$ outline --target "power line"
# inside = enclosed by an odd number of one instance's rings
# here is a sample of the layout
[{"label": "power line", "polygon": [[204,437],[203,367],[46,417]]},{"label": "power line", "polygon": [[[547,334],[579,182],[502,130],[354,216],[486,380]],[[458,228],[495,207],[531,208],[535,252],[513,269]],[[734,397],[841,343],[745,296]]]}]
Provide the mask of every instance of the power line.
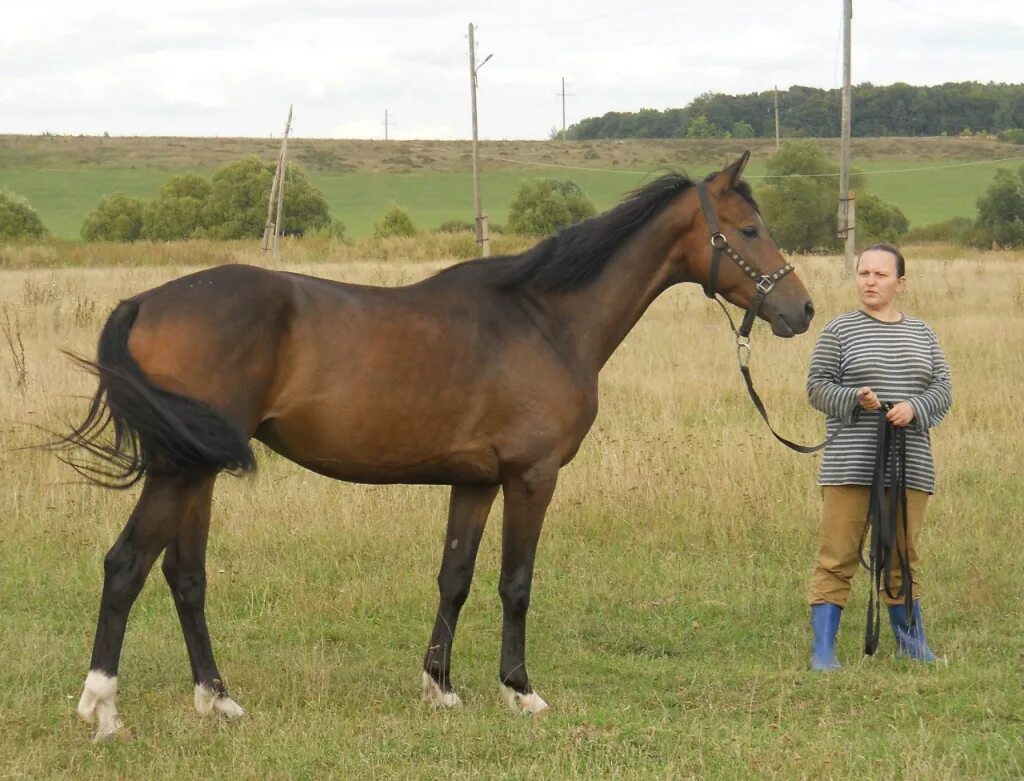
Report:
[{"label": "power line", "polygon": [[1011,29],[1024,31],[1024,27],[1003,22],[993,22],[954,16],[927,8],[922,8],[900,0],[890,0],[893,4],[901,6],[909,10],[919,13],[927,14],[959,24],[972,24],[981,26],[998,28],[1002,30]]}]

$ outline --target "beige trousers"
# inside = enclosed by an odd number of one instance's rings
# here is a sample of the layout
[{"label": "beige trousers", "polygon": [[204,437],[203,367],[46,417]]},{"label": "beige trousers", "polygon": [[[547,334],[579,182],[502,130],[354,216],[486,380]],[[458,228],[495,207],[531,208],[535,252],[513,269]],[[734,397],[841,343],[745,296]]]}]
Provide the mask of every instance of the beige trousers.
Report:
[{"label": "beige trousers", "polygon": [[[864,529],[871,489],[865,485],[823,486],[823,504],[818,558],[810,582],[810,604],[831,603],[844,608],[849,595],[851,580],[859,565],[859,546]],[[929,496],[927,492],[907,488],[909,548],[913,599],[919,598],[919,584],[917,576],[917,540],[922,527]],[[901,582],[898,560],[892,562],[891,592],[897,593]],[[906,550],[901,516],[897,523],[899,550]],[[901,604],[902,600],[889,598],[883,591],[880,596],[886,604]]]}]

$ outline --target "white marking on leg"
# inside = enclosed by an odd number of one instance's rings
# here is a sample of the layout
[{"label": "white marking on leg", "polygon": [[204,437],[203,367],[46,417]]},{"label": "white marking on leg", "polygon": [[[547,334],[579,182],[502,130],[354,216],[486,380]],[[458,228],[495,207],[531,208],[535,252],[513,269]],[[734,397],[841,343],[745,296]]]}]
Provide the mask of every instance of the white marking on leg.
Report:
[{"label": "white marking on leg", "polygon": [[220,696],[214,691],[205,685],[197,684],[194,688],[194,702],[197,712],[201,715],[206,716],[214,714],[220,715],[228,719],[235,719],[245,715],[245,711],[230,697],[226,695]]},{"label": "white marking on leg", "polygon": [[461,698],[453,691],[444,692],[433,678],[425,670],[422,674],[422,693],[423,699],[435,708],[457,708],[462,706]]},{"label": "white marking on leg", "polygon": [[545,713],[550,706],[535,692],[523,694],[506,685],[500,684],[500,698],[504,705],[514,712],[525,715],[539,716]]},{"label": "white marking on leg", "polygon": [[127,733],[118,717],[116,706],[116,694],[118,685],[117,676],[111,677],[98,670],[92,670],[87,675],[77,710],[79,717],[89,724],[95,723],[98,727],[92,740],[97,741],[108,740],[118,736],[127,737]]}]

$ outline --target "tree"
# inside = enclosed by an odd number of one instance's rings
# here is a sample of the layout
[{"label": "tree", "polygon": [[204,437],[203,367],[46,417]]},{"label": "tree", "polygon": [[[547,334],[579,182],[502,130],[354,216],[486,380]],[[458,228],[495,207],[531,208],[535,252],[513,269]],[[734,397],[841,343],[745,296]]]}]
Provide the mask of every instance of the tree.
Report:
[{"label": "tree", "polygon": [[1024,165],[1016,172],[1006,169],[998,169],[993,182],[989,185],[984,196],[977,200],[977,210],[976,230],[973,243],[985,246],[993,244],[1006,247],[1024,245]]},{"label": "tree", "polygon": [[[274,164],[262,162],[258,157],[252,156],[222,166],[213,175],[211,189],[204,214],[208,225],[206,233],[214,238],[224,239],[257,238],[262,236],[266,221],[267,207],[274,176]],[[286,172],[282,234],[302,236],[305,232],[325,228],[331,224],[326,201],[321,191],[312,184],[297,166],[289,164]]]},{"label": "tree", "polygon": [[894,244],[906,233],[909,227],[909,221],[899,208],[885,201],[870,191],[856,196],[855,203],[856,239],[859,245],[866,246],[882,241]]},{"label": "tree", "polygon": [[746,121],[739,120],[733,123],[731,133],[732,137],[743,139],[756,137],[755,136],[754,128]]},{"label": "tree", "polygon": [[579,185],[572,181],[541,178],[522,182],[514,195],[510,205],[508,226],[511,231],[525,235],[547,235],[596,214],[596,209]]},{"label": "tree", "polygon": [[146,238],[165,241],[180,240],[196,236],[208,227],[207,214],[207,206],[212,188],[209,181],[193,173],[170,177],[162,186],[159,197],[144,206],[142,235]]},{"label": "tree", "polygon": [[14,240],[28,238],[41,238],[46,232],[42,222],[38,214],[25,198],[0,189],[0,240]]},{"label": "tree", "polygon": [[[838,165],[828,158],[820,148],[809,142],[785,142],[777,153],[768,159],[766,184],[756,192],[762,214],[779,246],[785,250],[807,252],[836,250],[840,245],[837,230]],[[865,234],[881,238],[888,236],[894,238],[907,230],[907,220],[901,211],[867,191],[863,174],[854,172],[850,177],[850,188],[857,193],[856,214],[857,223]]]},{"label": "tree", "polygon": [[374,234],[375,238],[385,238],[394,236],[405,237],[414,236],[417,231],[408,213],[393,203],[390,208],[385,214],[380,222],[375,225]]},{"label": "tree", "polygon": [[714,123],[710,122],[706,115],[701,114],[692,121],[687,128],[686,134],[688,138],[695,138],[699,139],[706,138],[714,138],[719,137],[720,133]]},{"label": "tree", "polygon": [[103,198],[95,209],[86,216],[81,231],[82,238],[87,241],[131,242],[140,238],[143,221],[143,206],[141,201],[119,192]]}]

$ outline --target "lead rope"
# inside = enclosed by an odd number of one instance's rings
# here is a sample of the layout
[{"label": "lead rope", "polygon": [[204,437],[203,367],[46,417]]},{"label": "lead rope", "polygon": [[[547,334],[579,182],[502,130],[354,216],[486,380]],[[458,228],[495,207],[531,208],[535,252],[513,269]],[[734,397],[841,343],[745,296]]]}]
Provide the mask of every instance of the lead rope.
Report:
[{"label": "lead rope", "polygon": [[[902,520],[904,547],[909,543],[908,524],[908,506],[906,476],[906,437],[904,428],[891,424],[883,414],[894,406],[888,402],[882,405],[877,432],[877,440],[868,510],[860,546],[860,562],[872,575],[863,653],[872,657],[877,650],[881,624],[881,591],[891,599],[903,598],[909,623],[913,621],[912,575],[907,551],[901,550],[897,524]],[[893,594],[891,578],[894,555],[899,565],[901,581],[899,590]],[[891,477],[888,500],[885,495],[887,472]],[[864,541],[869,537],[868,560],[864,558]]]}]

